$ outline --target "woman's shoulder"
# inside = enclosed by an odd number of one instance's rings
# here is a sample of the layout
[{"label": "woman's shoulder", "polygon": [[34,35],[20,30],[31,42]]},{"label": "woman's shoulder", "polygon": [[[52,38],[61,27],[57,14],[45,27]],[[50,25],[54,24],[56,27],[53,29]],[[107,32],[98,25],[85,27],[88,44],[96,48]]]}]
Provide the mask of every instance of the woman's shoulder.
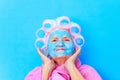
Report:
[{"label": "woman's shoulder", "polygon": [[36,67],[28,73],[26,77],[25,76],[25,80],[41,80],[42,76],[41,75],[41,68],[42,67],[38,66]]},{"label": "woman's shoulder", "polygon": [[96,71],[92,66],[85,64],[80,64],[82,65],[78,68],[82,71],[83,69],[84,71],[87,70],[87,71],[90,70],[95,70]]},{"label": "woman's shoulder", "polygon": [[79,70],[83,76],[84,76],[86,80],[92,80],[90,79],[98,80],[102,80],[102,79],[99,74],[96,70],[94,70],[96,69],[91,66],[86,64],[84,64],[80,66],[79,69]]}]

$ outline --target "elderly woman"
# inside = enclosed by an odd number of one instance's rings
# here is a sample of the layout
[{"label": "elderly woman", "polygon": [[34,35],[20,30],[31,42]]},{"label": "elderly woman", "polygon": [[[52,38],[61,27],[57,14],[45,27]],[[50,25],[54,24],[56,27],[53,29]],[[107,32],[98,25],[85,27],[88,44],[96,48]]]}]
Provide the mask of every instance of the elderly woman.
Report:
[{"label": "elderly woman", "polygon": [[[81,48],[84,42],[84,38],[80,35],[80,32],[81,30],[79,25],[75,23],[70,21],[68,17],[64,16],[62,17],[60,17],[55,20],[45,20],[43,23],[42,28],[40,28],[37,32],[37,33],[40,32],[40,35],[37,35],[37,39],[35,44],[38,42],[40,42],[39,49],[36,45],[37,49],[37,50],[43,62],[43,63],[42,67],[37,67],[33,70],[26,76],[25,80],[102,80],[98,73],[97,73],[95,69],[94,69],[90,66],[86,65],[82,65],[78,58],[79,54],[80,56]],[[43,54],[46,53],[46,55]]]}]

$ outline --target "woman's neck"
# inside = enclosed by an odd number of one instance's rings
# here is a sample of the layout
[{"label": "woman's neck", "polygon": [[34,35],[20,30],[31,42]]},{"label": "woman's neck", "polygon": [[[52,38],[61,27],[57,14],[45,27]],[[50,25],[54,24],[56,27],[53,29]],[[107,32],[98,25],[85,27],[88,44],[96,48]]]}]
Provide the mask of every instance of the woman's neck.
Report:
[{"label": "woman's neck", "polygon": [[58,66],[59,66],[65,63],[66,61],[69,57],[70,56],[62,56],[60,57],[54,57],[53,59]]}]

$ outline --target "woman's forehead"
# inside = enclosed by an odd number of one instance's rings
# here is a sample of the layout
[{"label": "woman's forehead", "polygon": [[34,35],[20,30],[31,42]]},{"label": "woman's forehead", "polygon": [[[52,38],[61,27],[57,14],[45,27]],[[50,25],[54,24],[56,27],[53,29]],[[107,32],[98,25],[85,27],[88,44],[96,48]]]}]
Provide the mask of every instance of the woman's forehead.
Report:
[{"label": "woman's forehead", "polygon": [[52,32],[49,37],[49,38],[56,37],[68,37],[72,38],[71,34],[66,30],[57,30],[53,32]]}]

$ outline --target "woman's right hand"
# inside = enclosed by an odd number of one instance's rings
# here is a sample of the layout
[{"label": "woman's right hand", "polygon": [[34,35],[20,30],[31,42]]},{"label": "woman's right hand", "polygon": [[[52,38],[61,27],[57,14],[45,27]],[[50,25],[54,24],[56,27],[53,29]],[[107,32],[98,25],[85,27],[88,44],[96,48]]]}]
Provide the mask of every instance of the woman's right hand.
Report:
[{"label": "woman's right hand", "polygon": [[46,56],[43,54],[40,48],[37,49],[37,50],[43,62],[42,71],[42,76],[43,80],[48,80],[50,75],[52,71],[55,67],[54,61],[49,59],[48,56],[48,52]]}]

